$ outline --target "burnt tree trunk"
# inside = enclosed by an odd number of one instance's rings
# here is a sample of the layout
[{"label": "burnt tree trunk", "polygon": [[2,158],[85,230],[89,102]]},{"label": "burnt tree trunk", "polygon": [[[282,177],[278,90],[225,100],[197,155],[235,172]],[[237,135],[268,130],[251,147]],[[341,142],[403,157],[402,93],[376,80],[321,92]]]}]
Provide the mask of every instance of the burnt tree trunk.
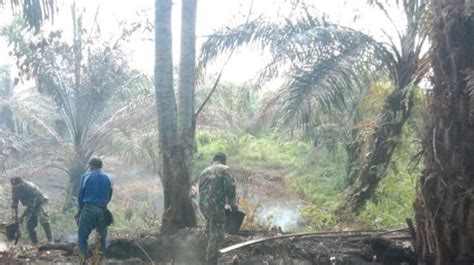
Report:
[{"label": "burnt tree trunk", "polygon": [[433,71],[433,88],[431,96],[430,109],[431,119],[428,124],[424,142],[427,151],[425,155],[425,170],[419,181],[417,189],[418,194],[415,202],[416,234],[416,250],[420,260],[432,264],[474,264],[474,205],[473,201],[474,175],[474,16],[474,6],[472,1],[450,0],[433,0],[432,42],[433,50],[431,59]]},{"label": "burnt tree trunk", "polygon": [[[165,210],[162,217],[162,223],[161,232],[165,234],[174,234],[179,230],[188,227],[196,227],[197,223],[195,212],[189,195],[190,185],[190,177],[189,170],[187,169],[185,160],[187,157],[181,146],[176,146],[168,150],[161,151],[161,170],[160,174],[164,192],[164,208]],[[168,149],[164,144],[159,147],[163,148]]]}]

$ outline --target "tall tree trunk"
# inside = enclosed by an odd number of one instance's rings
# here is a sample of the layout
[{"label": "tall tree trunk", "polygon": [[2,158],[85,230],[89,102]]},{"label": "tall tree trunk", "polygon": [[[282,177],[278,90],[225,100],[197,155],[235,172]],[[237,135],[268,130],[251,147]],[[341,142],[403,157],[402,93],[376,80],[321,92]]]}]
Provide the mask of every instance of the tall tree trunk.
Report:
[{"label": "tall tree trunk", "polygon": [[197,222],[193,206],[189,194],[191,186],[190,181],[193,170],[193,155],[195,144],[195,112],[194,108],[195,98],[196,68],[196,32],[195,34],[196,24],[197,0],[182,0],[181,23],[181,34],[180,57],[179,73],[178,94],[178,142],[182,152],[179,166],[183,167],[180,174],[181,181],[175,184],[182,190],[180,194],[186,196],[183,203],[184,205],[182,215],[186,216],[186,226],[196,226]]},{"label": "tall tree trunk", "polygon": [[[164,233],[173,233],[180,229],[187,227],[194,227],[196,224],[196,219],[189,195],[189,183],[190,169],[186,166],[190,163],[186,162],[190,157],[186,155],[186,150],[181,144],[180,137],[178,137],[178,122],[176,101],[173,84],[172,36],[171,25],[171,18],[172,4],[171,0],[155,0],[155,84],[156,104],[158,117],[159,139],[161,166],[160,175],[164,191],[164,210],[161,231]],[[185,87],[183,91],[190,89]],[[181,23],[188,23],[184,21]]]},{"label": "tall tree trunk", "polygon": [[424,142],[426,147],[425,160],[425,170],[419,180],[415,204],[416,232],[416,250],[421,261],[431,264],[474,264],[474,205],[473,201],[474,177],[474,22],[474,6],[472,1],[452,0],[433,0],[433,31],[432,35],[433,51],[431,60],[433,71],[433,86],[430,109],[431,119],[428,124]]},{"label": "tall tree trunk", "polygon": [[195,35],[196,22],[197,0],[183,0],[181,16],[181,47],[179,71],[178,96],[178,142],[183,149],[187,159],[184,160],[188,162],[186,166],[189,175],[191,175],[192,169],[192,156],[194,148],[195,117],[194,114],[195,90],[196,70],[195,63],[196,51],[195,45],[196,33]]}]

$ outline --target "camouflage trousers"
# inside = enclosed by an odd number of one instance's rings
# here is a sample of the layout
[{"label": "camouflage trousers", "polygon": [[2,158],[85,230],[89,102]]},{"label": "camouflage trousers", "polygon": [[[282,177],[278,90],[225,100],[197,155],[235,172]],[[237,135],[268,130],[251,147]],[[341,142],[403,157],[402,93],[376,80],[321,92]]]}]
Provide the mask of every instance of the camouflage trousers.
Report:
[{"label": "camouflage trousers", "polygon": [[206,252],[206,265],[218,265],[219,250],[221,246],[224,236],[225,223],[223,221],[210,218],[206,220],[206,230],[208,242]]},{"label": "camouflage trousers", "polygon": [[33,208],[26,210],[28,211],[25,217],[26,219],[26,227],[31,241],[35,244],[37,243],[36,228],[39,221],[43,226],[48,225],[49,227],[49,222],[50,222],[48,213],[45,209],[44,204],[40,204]]}]

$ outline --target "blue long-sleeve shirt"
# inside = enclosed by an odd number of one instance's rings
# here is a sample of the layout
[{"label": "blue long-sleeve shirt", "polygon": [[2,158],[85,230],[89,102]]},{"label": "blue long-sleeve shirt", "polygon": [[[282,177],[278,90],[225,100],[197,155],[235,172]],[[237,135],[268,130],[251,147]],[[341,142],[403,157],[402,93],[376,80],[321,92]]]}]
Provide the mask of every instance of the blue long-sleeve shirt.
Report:
[{"label": "blue long-sleeve shirt", "polygon": [[89,171],[80,176],[78,195],[78,202],[79,208],[81,211],[85,203],[89,203],[94,204],[101,206],[106,207],[111,200],[113,191],[111,179],[109,175],[99,170],[95,171]]}]

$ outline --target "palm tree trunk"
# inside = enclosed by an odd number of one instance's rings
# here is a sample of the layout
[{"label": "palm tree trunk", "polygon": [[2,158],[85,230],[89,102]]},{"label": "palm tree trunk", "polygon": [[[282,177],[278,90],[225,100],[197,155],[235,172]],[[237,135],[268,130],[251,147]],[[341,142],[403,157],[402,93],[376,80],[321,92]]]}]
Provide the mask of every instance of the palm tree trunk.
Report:
[{"label": "palm tree trunk", "polygon": [[158,120],[161,166],[160,175],[164,191],[164,209],[161,231],[164,233],[173,233],[180,229],[187,227],[194,227],[196,224],[196,219],[189,195],[189,182],[190,170],[188,167],[190,157],[186,155],[185,148],[181,146],[178,136],[178,122],[176,101],[173,84],[172,36],[171,25],[172,0],[155,0],[155,89]]},{"label": "palm tree trunk", "polygon": [[85,172],[87,165],[87,160],[85,160],[75,151],[75,155],[71,156],[70,161],[69,159],[68,165],[67,172],[69,176],[69,181],[67,189],[67,195],[63,207],[63,212],[66,212],[77,207],[75,199],[78,193],[79,187],[80,176]]},{"label": "palm tree trunk", "polygon": [[[410,115],[413,104],[413,95],[404,95],[405,87],[398,87],[385,101],[383,109],[374,132],[371,137],[371,141],[370,153],[360,169],[348,169],[352,174],[357,173],[357,177],[345,199],[339,208],[339,213],[346,212],[353,213],[358,212],[373,195],[379,182],[385,175],[393,154],[401,136],[403,127]],[[358,163],[354,163],[353,166],[357,167]]]},{"label": "palm tree trunk", "polygon": [[194,116],[195,89],[196,71],[195,63],[196,51],[195,45],[196,33],[195,35],[196,22],[197,0],[183,0],[181,18],[182,23],[181,28],[181,47],[179,72],[178,95],[178,141],[184,150],[187,157],[185,161],[189,162],[187,166],[190,176],[192,169],[192,156],[194,148],[195,117]]},{"label": "palm tree trunk", "polygon": [[197,0],[182,0],[181,25],[181,38],[178,95],[178,140],[182,153],[182,158],[176,161],[182,161],[178,167],[182,168],[180,175],[181,183],[177,183],[182,191],[179,193],[184,196],[183,201],[184,206],[182,210],[182,215],[186,217],[186,226],[196,227],[197,222],[193,206],[189,196],[190,187],[190,179],[193,169],[193,154],[195,146],[195,116],[194,112],[196,73],[196,32],[196,25]]},{"label": "palm tree trunk", "polygon": [[416,230],[416,249],[420,261],[432,264],[474,264],[474,205],[473,201],[474,177],[474,102],[473,98],[474,84],[474,8],[468,1],[442,0],[433,0],[433,32],[432,36],[433,50],[431,61],[433,70],[433,86],[430,109],[431,119],[428,124],[424,142],[427,151],[425,155],[425,170],[418,184],[415,205]]},{"label": "palm tree trunk", "polygon": [[173,86],[173,71],[172,48],[171,19],[172,0],[156,0],[155,45],[155,67],[154,71],[155,79],[155,87],[156,103],[158,118],[158,123],[160,142],[165,147],[171,147],[177,145],[176,102]]},{"label": "palm tree trunk", "polygon": [[357,127],[357,123],[361,120],[358,118],[354,118],[351,131],[350,136],[346,141],[346,145],[345,147],[347,155],[346,174],[347,174],[346,183],[346,188],[352,186],[359,176],[359,172],[362,167],[361,155],[363,151],[364,143],[365,145],[365,140],[361,139],[363,137],[359,137],[360,133],[360,129]]}]

